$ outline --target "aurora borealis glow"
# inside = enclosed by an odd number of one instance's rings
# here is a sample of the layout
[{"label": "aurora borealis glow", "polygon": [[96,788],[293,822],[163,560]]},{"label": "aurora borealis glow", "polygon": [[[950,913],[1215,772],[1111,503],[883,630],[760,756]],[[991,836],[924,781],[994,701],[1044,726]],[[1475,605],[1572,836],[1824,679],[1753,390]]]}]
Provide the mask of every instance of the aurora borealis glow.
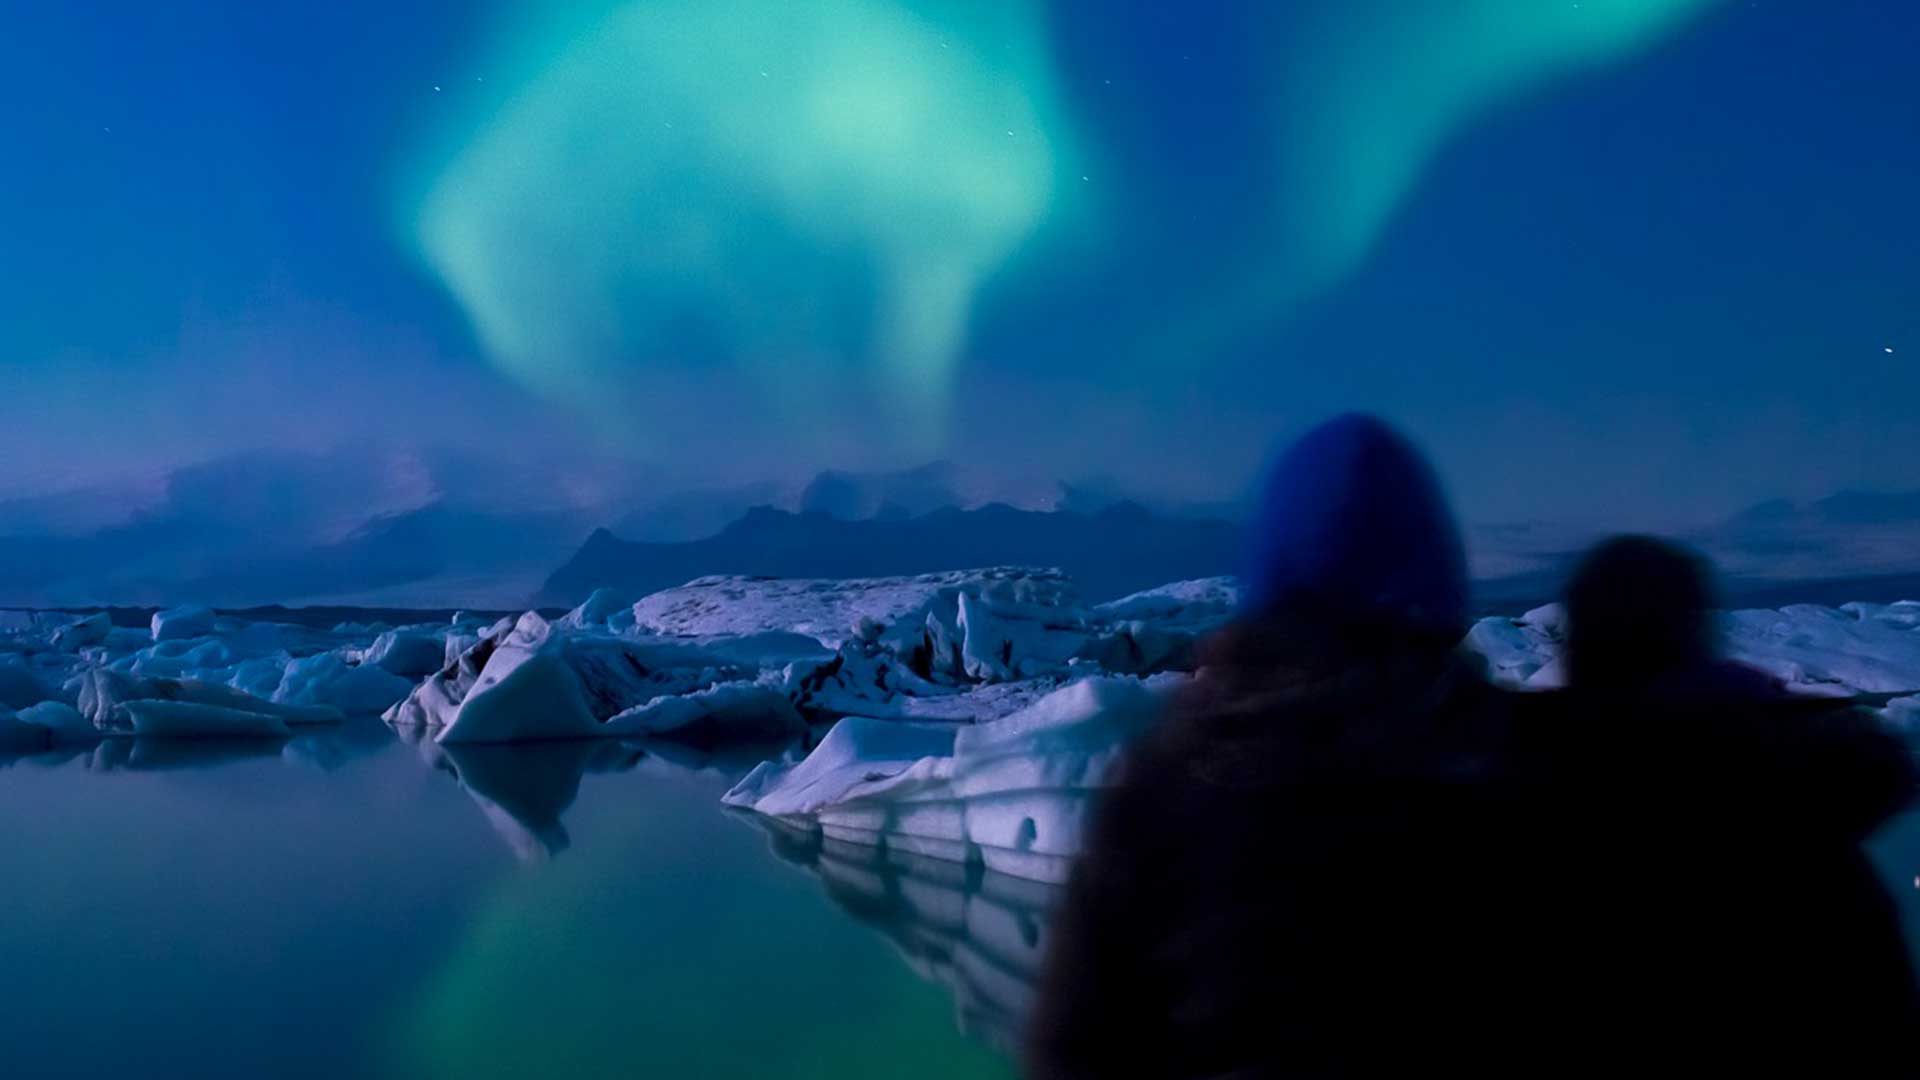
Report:
[{"label": "aurora borealis glow", "polygon": [[1760,499],[1912,485],[1920,435],[1904,404],[1919,394],[1920,130],[1908,52],[1920,15],[1876,0],[1188,0],[545,0],[342,0],[323,9],[284,0],[171,8],[102,0],[27,8],[0,38],[0,91],[23,105],[0,122],[0,379],[23,407],[0,437],[0,501],[111,479],[138,487],[182,464],[271,449],[452,445],[558,473],[586,458],[630,460],[685,482],[802,481],[820,468],[899,469],[944,456],[1001,475],[1113,480],[1157,496],[1218,500],[1239,494],[1276,436],[1348,407],[1388,414],[1427,444],[1471,517],[1600,514],[1648,526],[1727,514]]},{"label": "aurora borealis glow", "polygon": [[[593,410],[622,367],[682,364],[695,353],[784,387],[854,364],[880,372],[895,436],[938,453],[952,380],[964,359],[978,288],[1057,213],[1088,214],[1092,177],[1075,164],[1084,136],[1061,95],[1043,12],[1028,0],[983,4],[855,0],[633,0],[565,5],[547,30],[522,36],[545,44],[495,66],[521,71],[509,96],[472,123],[408,217],[421,253],[462,305],[492,360],[529,386]],[[1187,346],[1212,347],[1336,283],[1360,262],[1445,139],[1504,98],[1648,46],[1721,0],[1600,0],[1587,4],[1362,2],[1305,4],[1256,25],[1271,60],[1272,157],[1281,162],[1269,220],[1232,266],[1237,281],[1203,298],[1199,326],[1174,322]],[[1121,233],[1127,221],[1093,220],[1089,233]]]},{"label": "aurora borealis glow", "polygon": [[975,289],[1050,213],[1068,153],[1036,13],[1024,3],[906,7],[883,0],[669,0],[623,4],[584,18],[555,55],[531,58],[523,87],[463,145],[426,196],[416,223],[421,251],[469,313],[490,356],[527,384],[585,404],[596,400],[609,363],[679,362],[674,327],[696,325],[726,362],[762,371],[771,382],[794,378],[793,365],[854,358],[882,369],[909,430],[937,449],[938,403],[962,349]]}]

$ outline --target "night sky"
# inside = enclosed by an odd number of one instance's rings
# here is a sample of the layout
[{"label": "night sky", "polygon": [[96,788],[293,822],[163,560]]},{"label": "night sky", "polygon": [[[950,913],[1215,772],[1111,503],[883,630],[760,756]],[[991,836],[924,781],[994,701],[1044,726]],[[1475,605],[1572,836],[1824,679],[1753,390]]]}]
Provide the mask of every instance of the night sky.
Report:
[{"label": "night sky", "polygon": [[10,4],[0,38],[0,496],[32,493],[258,449],[449,444],[562,467],[573,456],[629,456],[681,475],[734,480],[950,457],[1020,474],[1117,477],[1143,491],[1215,499],[1243,488],[1274,437],[1346,407],[1381,411],[1428,445],[1471,518],[1596,516],[1628,525],[1707,518],[1762,498],[1920,485],[1920,7],[1874,0],[1330,0],[1308,3],[912,0],[589,0],[541,5],[350,0],[182,5]]}]

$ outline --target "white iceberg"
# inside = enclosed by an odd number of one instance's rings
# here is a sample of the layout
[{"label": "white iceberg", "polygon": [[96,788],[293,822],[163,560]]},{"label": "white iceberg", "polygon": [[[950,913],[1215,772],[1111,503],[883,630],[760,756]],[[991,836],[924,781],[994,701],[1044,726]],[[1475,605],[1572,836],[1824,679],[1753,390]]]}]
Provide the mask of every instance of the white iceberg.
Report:
[{"label": "white iceberg", "polygon": [[403,678],[414,679],[423,677],[441,668],[446,663],[444,636],[420,630],[392,630],[381,633],[363,654],[359,661]]},{"label": "white iceberg", "polygon": [[1920,602],[1887,604],[1850,603],[1837,608],[1798,604],[1777,611],[1761,610],[1732,611],[1725,616],[1724,623],[1730,654],[1736,659],[1770,673],[1792,686],[1835,689],[1854,693],[1883,694],[1920,690]]},{"label": "white iceberg", "polygon": [[707,577],[644,597],[632,606],[636,630],[661,636],[707,638],[745,635],[768,631],[787,631],[813,636],[832,649],[859,633],[862,623],[882,627],[919,626],[941,597],[951,608],[962,591],[978,596],[991,594],[1004,602],[1069,609],[1076,603],[1073,583],[1058,572],[1020,568],[993,568],[898,577],[855,579],[777,579],[730,576]]},{"label": "white iceberg", "polygon": [[[1808,694],[1885,695],[1920,690],[1920,602],[1886,604],[1849,603],[1838,608],[1810,605],[1722,612],[1719,618],[1726,655],[1731,659],[1769,673],[1795,692]],[[1500,617],[1481,619],[1470,630],[1463,647],[1483,658],[1489,675],[1498,684],[1517,689],[1548,689],[1564,684],[1565,610],[1556,604],[1534,609],[1517,618]]]},{"label": "white iceberg", "polygon": [[49,639],[50,646],[60,652],[78,652],[80,649],[104,642],[113,628],[109,616],[102,611],[75,620],[54,630]]},{"label": "white iceberg", "polygon": [[191,701],[147,699],[125,702],[120,709],[132,734],[143,737],[172,738],[282,738],[291,735],[291,730],[283,716]]},{"label": "white iceberg", "polygon": [[18,711],[15,715],[17,720],[46,729],[51,744],[56,745],[90,742],[99,737],[99,733],[87,718],[72,706],[60,701],[47,701]]},{"label": "white iceberg", "polygon": [[962,727],[849,718],[840,721],[806,759],[796,764],[762,763],[725,795],[724,803],[822,833],[828,838],[957,862],[978,862],[999,873],[1046,882],[1063,881],[1078,850],[1092,801],[1126,746],[1160,715],[1169,678],[1147,682],[1123,678],[1090,678],[1050,694],[1027,709],[988,723]]},{"label": "white iceberg", "polygon": [[[335,724],[344,718],[342,711],[330,707],[272,702],[223,685],[190,680],[142,677],[95,667],[84,674],[78,692],[78,711],[102,733],[164,736],[225,735],[252,725],[255,733],[271,731],[281,733],[290,725]],[[231,714],[245,714],[259,719],[249,722]]]},{"label": "white iceberg", "polygon": [[623,735],[649,735],[709,745],[727,740],[775,739],[796,734],[806,726],[787,694],[776,689],[749,681],[722,684],[688,694],[660,698],[617,714],[606,722],[607,733]]},{"label": "white iceberg", "polygon": [[509,627],[494,627],[453,664],[432,676],[384,715],[395,726],[417,726],[436,731],[439,743],[483,743],[612,736],[622,732],[606,722],[633,707],[749,678],[756,674],[692,645],[636,640],[604,634],[567,633],[530,611]]},{"label": "white iceberg", "polygon": [[586,600],[555,622],[559,625],[573,629],[580,629],[597,626],[606,628],[611,623],[632,624],[632,602],[614,590],[603,588],[594,590]]},{"label": "white iceberg", "polygon": [[328,706],[350,714],[379,714],[405,698],[413,688],[413,683],[373,663],[349,664],[339,653],[329,652],[287,661],[271,700],[283,704]]},{"label": "white iceberg", "polygon": [[213,632],[215,624],[215,615],[211,609],[201,605],[186,605],[156,612],[151,618],[150,626],[152,640],[159,642],[198,637]]}]

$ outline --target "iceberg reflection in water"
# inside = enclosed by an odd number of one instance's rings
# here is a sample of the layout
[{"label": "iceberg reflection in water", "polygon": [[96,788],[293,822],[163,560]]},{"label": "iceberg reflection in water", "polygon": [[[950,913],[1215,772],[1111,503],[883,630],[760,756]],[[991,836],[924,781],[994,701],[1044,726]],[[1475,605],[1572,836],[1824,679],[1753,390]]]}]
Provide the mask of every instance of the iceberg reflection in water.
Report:
[{"label": "iceberg reflection in water", "polygon": [[378,753],[393,743],[392,733],[373,717],[350,717],[345,722],[325,728],[299,729],[291,736],[182,738],[135,736],[104,736],[85,741],[60,743],[49,747],[0,754],[0,766],[74,767],[97,772],[146,772],[203,770],[229,764],[278,760],[326,771],[338,769],[359,757]]},{"label": "iceberg reflection in water", "polygon": [[632,770],[647,753],[635,744],[614,740],[569,740],[511,746],[483,744],[443,745],[427,739],[413,743],[425,763],[453,778],[481,810],[495,831],[522,862],[542,862],[566,850],[572,841],[560,817],[577,799],[582,778],[588,773],[618,773]]},{"label": "iceberg reflection in water", "polygon": [[1064,889],[1060,886],[994,872],[977,863],[959,863],[838,840],[759,815],[738,811],[734,815],[765,830],[772,854],[817,876],[826,894],[851,917],[885,935],[915,974],[952,992],[959,1029],[1007,1054],[1016,1054],[1034,1001],[1051,913]]}]

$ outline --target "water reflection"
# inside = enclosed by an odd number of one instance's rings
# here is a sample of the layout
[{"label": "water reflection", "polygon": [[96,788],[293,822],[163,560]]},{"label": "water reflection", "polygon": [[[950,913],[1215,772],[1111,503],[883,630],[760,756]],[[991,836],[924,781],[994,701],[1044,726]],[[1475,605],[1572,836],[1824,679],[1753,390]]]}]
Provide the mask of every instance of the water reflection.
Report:
[{"label": "water reflection", "polygon": [[396,736],[436,772],[451,777],[473,801],[516,858],[525,863],[543,863],[566,851],[573,843],[562,816],[575,804],[585,775],[629,773],[650,757],[671,773],[701,775],[728,784],[752,766],[787,749],[785,743],[710,751],[657,740],[577,739],[508,744],[440,744],[425,736],[422,728],[401,727]]},{"label": "water reflection", "polygon": [[1059,897],[1060,887],[995,873],[975,864],[961,864],[839,841],[753,814],[728,812],[765,830],[774,855],[817,876],[827,895],[849,916],[886,936],[917,976],[946,988],[952,995],[959,1029],[1009,1055],[1017,1051],[1026,1020],[1032,1010],[1041,960],[1046,952],[1048,919]]},{"label": "water reflection", "polygon": [[414,743],[423,760],[435,769],[452,777],[478,806],[495,832],[522,862],[544,862],[570,847],[571,839],[561,817],[576,801],[585,774],[630,772],[647,754],[640,745],[620,740],[570,740],[517,745],[440,745],[428,739]]},{"label": "water reflection", "polygon": [[337,770],[358,759],[377,753],[393,742],[392,732],[375,718],[359,717],[326,728],[304,729],[291,736],[260,738],[162,738],[113,736],[30,751],[0,754],[0,767],[19,766],[50,768],[69,766],[97,772],[152,772],[212,769],[231,764],[277,759],[326,771]]}]

